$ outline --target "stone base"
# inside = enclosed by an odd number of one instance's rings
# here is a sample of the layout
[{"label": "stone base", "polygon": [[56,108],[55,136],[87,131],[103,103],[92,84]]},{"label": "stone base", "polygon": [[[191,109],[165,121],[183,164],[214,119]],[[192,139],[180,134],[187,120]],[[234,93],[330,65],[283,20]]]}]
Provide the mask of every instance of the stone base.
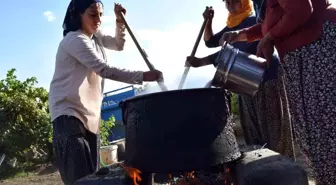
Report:
[{"label": "stone base", "polygon": [[264,149],[250,150],[248,148],[246,153],[245,151],[245,156],[235,165],[235,169],[237,177],[238,185],[308,185],[308,177],[306,172],[300,166],[290,159],[268,149]]},{"label": "stone base", "polygon": [[[308,179],[307,174],[303,168],[302,168],[296,163],[290,159],[268,149],[254,149],[259,147],[257,146],[248,146],[240,150],[244,153],[244,157],[239,161],[234,164],[227,164],[232,167],[237,182],[234,185],[308,185]],[[98,173],[86,176],[76,182],[75,185],[106,185],[110,184],[117,185],[134,185],[130,179],[125,177],[125,170],[117,163],[106,168],[102,168]],[[160,183],[155,183],[159,185]]]},{"label": "stone base", "polygon": [[100,169],[97,173],[86,176],[78,180],[73,184],[76,185],[110,185],[108,184],[115,185],[133,185],[133,183],[130,183],[125,177],[125,172],[123,168],[121,167],[119,163],[115,163],[108,167],[104,167]]}]

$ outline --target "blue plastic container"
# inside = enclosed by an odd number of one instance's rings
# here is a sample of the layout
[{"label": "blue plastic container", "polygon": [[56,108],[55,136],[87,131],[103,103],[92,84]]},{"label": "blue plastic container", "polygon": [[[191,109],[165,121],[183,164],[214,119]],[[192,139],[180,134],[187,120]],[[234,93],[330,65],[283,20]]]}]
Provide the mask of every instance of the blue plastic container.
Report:
[{"label": "blue plastic container", "polygon": [[122,121],[122,112],[120,107],[119,106],[119,102],[124,100],[135,96],[135,88],[132,86],[129,86],[122,88],[111,91],[104,93],[104,98],[102,103],[101,114],[102,119],[106,121],[107,120],[112,116],[114,116],[116,121],[116,125],[111,129],[112,133],[108,138],[109,141],[113,141],[124,138],[125,136],[125,132],[124,127]]}]

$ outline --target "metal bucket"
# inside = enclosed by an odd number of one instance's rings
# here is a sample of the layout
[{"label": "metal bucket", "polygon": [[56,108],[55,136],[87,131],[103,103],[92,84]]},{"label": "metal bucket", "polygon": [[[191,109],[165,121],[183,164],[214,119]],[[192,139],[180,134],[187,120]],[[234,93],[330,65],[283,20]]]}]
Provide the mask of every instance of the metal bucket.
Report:
[{"label": "metal bucket", "polygon": [[229,44],[225,44],[221,50],[216,60],[218,64],[216,73],[212,81],[212,86],[218,87],[222,87],[231,91],[235,93],[249,96],[253,96],[258,91],[260,83],[262,82],[264,73],[267,65],[266,60],[257,56],[240,51]]}]

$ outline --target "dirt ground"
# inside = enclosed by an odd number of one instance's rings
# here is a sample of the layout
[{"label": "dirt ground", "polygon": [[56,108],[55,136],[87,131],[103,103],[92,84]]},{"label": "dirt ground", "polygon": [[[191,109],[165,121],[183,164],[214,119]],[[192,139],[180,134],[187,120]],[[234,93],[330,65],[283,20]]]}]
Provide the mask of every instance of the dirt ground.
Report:
[{"label": "dirt ground", "polygon": [[17,176],[14,178],[8,179],[0,182],[1,185],[62,185],[61,179],[56,167],[50,165],[35,171],[37,172],[29,173],[21,173]]}]

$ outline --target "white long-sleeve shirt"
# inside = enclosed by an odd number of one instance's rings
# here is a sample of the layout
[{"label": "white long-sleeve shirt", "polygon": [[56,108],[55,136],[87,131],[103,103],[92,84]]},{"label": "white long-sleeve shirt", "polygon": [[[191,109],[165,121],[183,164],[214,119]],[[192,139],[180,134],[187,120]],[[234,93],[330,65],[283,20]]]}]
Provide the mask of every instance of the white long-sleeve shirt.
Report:
[{"label": "white long-sleeve shirt", "polygon": [[144,74],[140,71],[131,71],[114,67],[106,63],[105,52],[96,48],[98,44],[103,51],[103,47],[113,50],[122,51],[125,41],[124,36],[125,29],[123,24],[117,23],[115,37],[106,35],[99,31],[95,35],[97,39],[96,42],[91,38],[86,35],[79,30],[74,32],[69,32],[59,44],[56,60],[54,75],[50,85],[49,98],[49,105],[52,121],[62,115],[74,116],[82,121],[86,129],[93,133],[97,133],[99,130],[101,107],[103,96],[104,78],[131,84],[142,84]]}]

